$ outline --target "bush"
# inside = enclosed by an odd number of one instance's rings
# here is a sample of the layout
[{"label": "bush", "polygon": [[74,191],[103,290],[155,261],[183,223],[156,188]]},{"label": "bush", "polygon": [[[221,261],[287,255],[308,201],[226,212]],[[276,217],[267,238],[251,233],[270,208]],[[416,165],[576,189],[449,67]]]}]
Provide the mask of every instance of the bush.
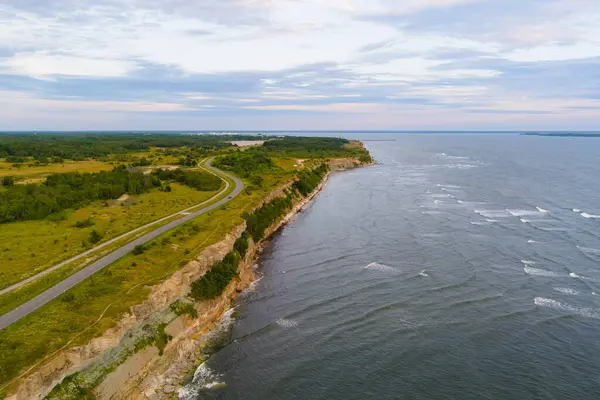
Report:
[{"label": "bush", "polygon": [[14,185],[14,178],[11,176],[4,176],[2,180],[2,185],[6,187],[10,187]]},{"label": "bush", "polygon": [[236,240],[234,244],[234,250],[238,252],[242,258],[243,257],[244,257],[248,249],[249,243],[248,244],[249,235],[247,231],[244,231],[241,236],[237,239]]},{"label": "bush", "polygon": [[98,232],[99,231],[93,230],[92,231],[90,234],[90,240],[89,238],[90,243],[94,244],[97,243],[102,239],[103,235]]},{"label": "bush", "polygon": [[232,251],[225,256],[223,260],[217,263],[204,275],[200,278],[192,282],[190,295],[193,299],[198,301],[203,300],[212,299],[220,295],[227,286],[231,280],[237,276],[237,270],[240,259],[240,255],[236,251]]},{"label": "bush", "polygon": [[193,318],[197,318],[197,311],[193,303],[189,303],[178,300],[170,305],[170,308],[172,312],[179,316],[186,314]]},{"label": "bush", "polygon": [[92,220],[92,219],[88,217],[86,220],[81,220],[76,222],[73,226],[77,228],[84,228],[92,226],[95,224]]},{"label": "bush", "polygon": [[146,248],[142,245],[136,245],[132,251],[133,254],[136,255],[140,255],[144,253],[145,249]]}]

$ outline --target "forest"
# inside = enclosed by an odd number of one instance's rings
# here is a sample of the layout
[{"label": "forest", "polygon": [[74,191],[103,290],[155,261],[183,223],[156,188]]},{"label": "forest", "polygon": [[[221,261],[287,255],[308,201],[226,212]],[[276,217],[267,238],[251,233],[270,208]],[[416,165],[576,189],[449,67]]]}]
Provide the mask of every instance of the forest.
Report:
[{"label": "forest", "polygon": [[25,162],[27,157],[31,157],[40,162],[45,163],[60,162],[65,159],[78,161],[90,158],[99,158],[114,154],[122,154],[148,151],[152,148],[173,148],[188,147],[192,150],[209,150],[225,149],[231,147],[230,140],[247,140],[256,139],[256,136],[244,135],[230,135],[226,136],[212,135],[153,134],[112,133],[68,134],[63,133],[23,134],[6,134],[0,133],[0,158],[6,158],[8,162],[20,163]]},{"label": "forest", "polygon": [[174,171],[159,170],[147,175],[140,172],[129,172],[125,166],[119,166],[110,171],[104,171],[96,173],[83,173],[75,172],[49,175],[45,182],[40,184],[13,185],[0,192],[0,223],[15,221],[43,219],[67,209],[77,209],[85,206],[97,200],[107,200],[116,199],[126,193],[132,195],[148,192],[152,188],[161,187],[164,181],[176,181],[199,190],[206,191],[218,190],[221,185],[221,179],[207,172],[174,170]]},{"label": "forest", "polygon": [[264,150],[260,149],[250,149],[243,151],[238,151],[222,156],[218,157],[213,161],[212,165],[218,168],[231,171],[243,178],[248,178],[254,174],[264,173],[277,170],[278,168],[270,157],[268,157]]}]

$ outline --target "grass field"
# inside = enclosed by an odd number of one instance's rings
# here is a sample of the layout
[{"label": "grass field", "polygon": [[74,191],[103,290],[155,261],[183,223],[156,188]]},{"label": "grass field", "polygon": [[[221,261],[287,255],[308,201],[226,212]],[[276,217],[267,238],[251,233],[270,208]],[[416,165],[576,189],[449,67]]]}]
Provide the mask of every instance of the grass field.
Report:
[{"label": "grass field", "polygon": [[170,276],[206,247],[220,240],[236,226],[242,222],[241,213],[259,204],[266,194],[292,177],[291,172],[282,172],[274,176],[265,176],[262,187],[253,191],[247,190],[225,205],[209,213],[203,215],[155,239],[141,255],[129,254],[38,310],[0,332],[0,388],[5,388],[24,368],[32,366],[59,349],[85,343],[114,325],[123,313],[129,311],[130,307],[145,300],[149,292],[149,286],[159,283]]},{"label": "grass field", "polygon": [[[162,192],[158,190],[130,198],[125,201],[98,202],[67,214],[66,219],[61,221],[40,220],[15,222],[2,225],[0,231],[0,288],[7,287],[94,246],[90,241],[91,232],[95,230],[103,235],[102,242],[145,224],[204,201],[215,195],[218,191],[203,192],[175,183],[171,183],[172,192]],[[93,222],[92,226],[78,228],[74,225],[79,221],[85,221],[89,218]]]},{"label": "grass field", "polygon": [[77,171],[80,172],[98,172],[104,170],[110,170],[120,163],[112,163],[93,160],[87,160],[85,161],[66,161],[62,164],[33,165],[33,160],[30,167],[27,162],[18,167],[12,167],[12,164],[5,161],[0,161],[0,177],[7,176],[13,176],[21,180],[36,182],[41,180],[50,174],[57,173],[64,173]]}]

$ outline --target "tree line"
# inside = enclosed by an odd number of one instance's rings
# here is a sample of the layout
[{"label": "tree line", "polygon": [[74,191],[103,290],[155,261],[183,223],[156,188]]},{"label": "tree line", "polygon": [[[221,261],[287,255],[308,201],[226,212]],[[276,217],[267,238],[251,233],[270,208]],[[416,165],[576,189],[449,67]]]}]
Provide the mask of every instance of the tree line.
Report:
[{"label": "tree line", "polygon": [[198,279],[192,282],[190,293],[190,297],[197,301],[212,299],[220,295],[227,286],[238,274],[238,266],[248,250],[250,238],[256,243],[265,238],[265,233],[267,228],[282,218],[292,207],[294,198],[299,194],[305,196],[314,190],[322,180],[328,169],[325,164],[312,171],[302,172],[285,196],[276,198],[258,208],[251,213],[245,213],[243,216],[246,221],[246,229],[234,243],[233,250],[226,255],[223,260],[214,265],[208,272]]},{"label": "tree line", "polygon": [[39,220],[56,214],[67,209],[78,209],[98,200],[107,200],[116,199],[126,193],[134,195],[145,193],[156,187],[161,187],[164,181],[176,181],[201,191],[211,191],[219,189],[221,185],[220,179],[212,174],[196,171],[170,171],[160,170],[148,175],[138,172],[129,172],[125,166],[119,166],[110,171],[103,171],[96,173],[83,173],[75,172],[50,175],[43,184],[9,185],[0,194],[0,223],[28,220]]}]

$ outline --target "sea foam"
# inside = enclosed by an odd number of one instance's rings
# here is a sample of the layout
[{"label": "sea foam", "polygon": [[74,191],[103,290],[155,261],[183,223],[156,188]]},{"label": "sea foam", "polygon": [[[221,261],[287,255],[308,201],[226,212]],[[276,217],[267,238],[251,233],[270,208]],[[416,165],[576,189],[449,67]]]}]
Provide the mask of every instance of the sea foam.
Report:
[{"label": "sea foam", "polygon": [[592,318],[600,318],[600,314],[597,309],[587,308],[582,308],[574,306],[551,299],[547,298],[539,297],[534,298],[534,303],[538,306],[545,307],[561,311],[564,311],[576,314],[582,316]]},{"label": "sea foam", "polygon": [[379,271],[384,272],[390,272],[394,271],[394,268],[381,263],[373,262],[364,267],[366,269]]},{"label": "sea foam", "polygon": [[599,219],[600,217],[600,215],[589,214],[585,212],[584,212],[580,214],[582,217],[589,219]]},{"label": "sea foam", "polygon": [[539,276],[556,277],[561,275],[555,272],[542,269],[534,268],[527,265],[525,265],[524,269],[525,273],[526,273],[533,276]]}]

